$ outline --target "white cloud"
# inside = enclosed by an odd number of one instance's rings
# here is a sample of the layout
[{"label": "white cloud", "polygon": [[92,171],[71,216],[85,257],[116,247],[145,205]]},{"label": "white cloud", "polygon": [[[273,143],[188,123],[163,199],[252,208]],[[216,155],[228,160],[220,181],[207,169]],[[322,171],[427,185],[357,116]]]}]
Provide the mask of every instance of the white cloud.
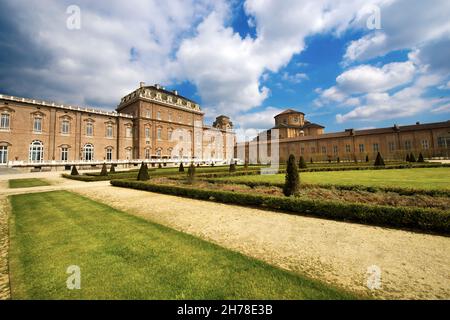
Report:
[{"label": "white cloud", "polygon": [[284,109],[273,107],[268,107],[263,110],[255,112],[244,113],[237,116],[234,121],[237,124],[242,128],[247,129],[266,129],[274,126],[274,116],[284,111]]},{"label": "white cloud", "polygon": [[300,73],[290,74],[288,72],[284,72],[282,76],[282,78],[285,82],[286,81],[296,84],[300,83],[305,80],[309,80],[309,79],[308,75],[304,73]]}]

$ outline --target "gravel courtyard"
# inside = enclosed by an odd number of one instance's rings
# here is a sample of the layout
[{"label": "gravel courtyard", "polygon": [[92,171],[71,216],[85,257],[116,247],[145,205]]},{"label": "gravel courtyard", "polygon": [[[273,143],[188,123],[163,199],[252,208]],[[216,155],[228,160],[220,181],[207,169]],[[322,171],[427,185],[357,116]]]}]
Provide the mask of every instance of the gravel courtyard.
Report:
[{"label": "gravel courtyard", "polygon": [[[183,198],[123,188],[94,186],[72,190],[92,199],[106,203],[116,208],[216,243],[222,246],[265,261],[271,264],[340,286],[356,292],[367,294],[377,298],[424,299],[450,299],[450,238],[376,227],[291,215],[263,210]],[[381,270],[381,288],[377,290],[367,289],[368,268],[372,266],[378,266]]]}]

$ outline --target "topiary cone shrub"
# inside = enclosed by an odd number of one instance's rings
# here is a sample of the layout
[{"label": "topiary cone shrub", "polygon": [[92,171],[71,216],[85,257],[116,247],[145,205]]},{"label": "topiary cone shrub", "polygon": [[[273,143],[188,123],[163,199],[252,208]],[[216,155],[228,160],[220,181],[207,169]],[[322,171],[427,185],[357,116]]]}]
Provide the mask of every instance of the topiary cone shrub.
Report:
[{"label": "topiary cone shrub", "polygon": [[159,163],[158,166],[159,169],[163,168],[162,167],[161,163]]},{"label": "topiary cone shrub", "polygon": [[300,156],[299,163],[299,169],[303,169],[307,168],[307,166],[303,156]]},{"label": "topiary cone shrub", "polygon": [[410,162],[410,157],[408,153],[406,156],[406,160],[405,158],[406,162]]},{"label": "topiary cone shrub", "polygon": [[235,172],[236,172],[236,165],[234,161],[232,160],[230,164],[229,171],[230,173]]},{"label": "topiary cone shrub", "polygon": [[287,164],[285,180],[285,184],[283,188],[283,192],[285,196],[289,197],[290,196],[295,195],[298,193],[300,185],[300,177],[298,171],[297,164],[296,166],[295,156],[291,154],[289,157]]},{"label": "topiary cone shrub", "polygon": [[313,160],[314,159],[310,158],[310,163],[313,164]]},{"label": "topiary cone shrub", "polygon": [[416,162],[416,161],[415,157],[413,153],[411,153],[409,158],[410,160],[410,162]]},{"label": "topiary cone shrub", "polygon": [[195,167],[193,163],[192,162],[188,169],[187,179],[187,183],[192,184],[195,182],[195,177],[196,173],[195,171]]},{"label": "topiary cone shrub", "polygon": [[100,174],[100,176],[107,176],[108,174],[106,163],[103,163],[102,168]]},{"label": "topiary cone shrub", "polygon": [[337,163],[340,163],[340,157],[337,157]]},{"label": "topiary cone shrub", "polygon": [[366,155],[366,162],[369,162],[369,157],[370,156]]},{"label": "topiary cone shrub", "polygon": [[385,166],[385,164],[384,160],[381,155],[380,152],[378,152],[376,157],[375,164],[373,165],[378,166]]},{"label": "topiary cone shrub", "polygon": [[185,172],[185,170],[183,164],[184,163],[180,163],[179,170],[179,172]]},{"label": "topiary cone shrub", "polygon": [[71,175],[74,176],[78,176],[79,174],[77,169],[75,165],[73,167],[72,165]]},{"label": "topiary cone shrub", "polygon": [[424,159],[423,155],[422,154],[421,152],[419,155],[418,161],[417,162],[421,163],[425,162]]},{"label": "topiary cone shrub", "polygon": [[141,166],[138,173],[137,180],[140,181],[146,181],[150,179],[148,172],[148,168],[146,163],[142,162]]},{"label": "topiary cone shrub", "polygon": [[115,173],[115,166],[113,163],[110,168],[110,173]]}]

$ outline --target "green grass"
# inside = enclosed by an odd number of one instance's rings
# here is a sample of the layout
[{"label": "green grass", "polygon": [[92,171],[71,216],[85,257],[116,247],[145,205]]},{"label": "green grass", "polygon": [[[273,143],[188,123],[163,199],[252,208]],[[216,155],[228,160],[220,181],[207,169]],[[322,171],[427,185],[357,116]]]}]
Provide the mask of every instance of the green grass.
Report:
[{"label": "green grass", "polygon": [[[296,274],[290,273],[194,237],[119,211],[81,196],[63,191],[35,194],[11,196],[12,214],[10,269],[13,299],[335,299],[356,298],[351,294]],[[81,269],[81,290],[67,290],[66,285],[67,276],[66,270],[69,265],[78,265]]]},{"label": "green grass", "polygon": [[[319,172],[307,172],[301,173],[301,182],[311,184],[328,184],[351,185],[380,186],[378,187],[396,187],[426,189],[445,189],[450,190],[450,168],[416,168],[412,169],[369,170],[365,171],[341,171]],[[279,174],[275,175],[254,175],[248,176],[226,177],[221,179],[231,181],[241,181],[258,182],[262,181],[272,183],[283,183],[285,178],[285,174]]]},{"label": "green grass", "polygon": [[10,179],[9,182],[9,188],[25,188],[43,186],[47,186],[51,185],[49,182],[43,179],[33,178],[29,178],[27,179]]}]

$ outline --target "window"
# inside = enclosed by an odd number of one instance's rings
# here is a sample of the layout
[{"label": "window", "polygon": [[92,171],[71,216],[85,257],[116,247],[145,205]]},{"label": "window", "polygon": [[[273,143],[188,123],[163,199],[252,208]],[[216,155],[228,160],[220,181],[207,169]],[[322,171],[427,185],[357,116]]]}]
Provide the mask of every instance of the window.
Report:
[{"label": "window", "polygon": [[389,149],[390,153],[391,152],[395,151],[395,144],[394,142],[390,142],[388,143]]},{"label": "window", "polygon": [[158,149],[156,152],[156,156],[159,157],[161,157],[161,149]]},{"label": "window", "polygon": [[438,147],[441,148],[450,148],[450,137],[438,137]]},{"label": "window", "polygon": [[178,116],[178,122],[181,123],[182,123],[182,117],[180,113]]},{"label": "window", "polygon": [[321,146],[323,147],[321,149],[323,154],[325,154],[327,151],[325,146]]},{"label": "window", "polygon": [[346,153],[350,153],[351,151],[351,149],[350,145],[347,144],[346,147]]},{"label": "window", "polygon": [[66,135],[69,134],[70,130],[70,124],[68,120],[63,120],[61,124],[61,133]]},{"label": "window", "polygon": [[43,160],[43,151],[44,153],[43,145],[41,141],[33,141],[30,146],[29,153],[29,158],[30,162],[42,162]]},{"label": "window", "polygon": [[146,110],[146,116],[147,118],[151,118],[151,112],[148,110]]},{"label": "window", "polygon": [[150,139],[150,129],[151,128],[147,127],[145,129],[145,137],[146,139]]},{"label": "window", "polygon": [[89,122],[86,125],[86,136],[93,136],[93,123]]},{"label": "window", "polygon": [[113,138],[113,126],[110,124],[108,124],[106,128],[106,137],[109,138]]},{"label": "window", "polygon": [[305,148],[303,147],[301,147],[301,154],[304,154],[305,152]]},{"label": "window", "polygon": [[112,161],[113,157],[113,149],[110,147],[109,146],[106,150],[106,160],[108,161]]},{"label": "window", "polygon": [[364,144],[359,144],[359,152],[361,153],[365,151],[365,149]]},{"label": "window", "polygon": [[159,110],[157,113],[157,119],[160,120],[161,120],[161,113]]},{"label": "window", "polygon": [[405,143],[405,149],[407,150],[411,150],[411,141],[410,140],[406,140]]},{"label": "window", "polygon": [[6,164],[8,161],[8,147],[6,146],[0,146],[0,164]]},{"label": "window", "polygon": [[61,161],[68,161],[68,148],[66,147],[62,147],[61,150]]},{"label": "window", "polygon": [[130,126],[126,127],[126,138],[132,138],[132,128],[133,127]]},{"label": "window", "polygon": [[171,122],[172,122],[172,113],[169,113],[168,116],[168,121]]},{"label": "window", "polygon": [[83,160],[86,161],[90,161],[94,160],[94,148],[92,144],[86,144],[83,148]]},{"label": "window", "polygon": [[1,114],[0,129],[5,130],[9,130],[10,128],[10,115],[6,113],[2,113],[4,114]]},{"label": "window", "polygon": [[133,149],[129,148],[127,149],[126,150],[126,158],[128,159],[132,159],[132,150]]},{"label": "window", "polygon": [[35,133],[39,133],[42,132],[42,118],[38,117],[37,117],[33,119],[35,120],[34,121],[33,130]]},{"label": "window", "polygon": [[338,153],[338,146],[333,146],[333,153],[336,154]]},{"label": "window", "polygon": [[172,141],[172,137],[173,131],[172,129],[168,129],[168,140],[171,141]]},{"label": "window", "polygon": [[429,149],[429,144],[428,140],[422,140],[422,149],[427,150]]},{"label": "window", "polygon": [[162,129],[163,128],[159,127],[157,129],[157,138],[158,140],[162,140]]},{"label": "window", "polygon": [[378,143],[374,143],[373,146],[373,152],[379,152],[379,144]]},{"label": "window", "polygon": [[150,150],[151,149],[147,148],[145,150],[145,159],[150,159]]},{"label": "window", "polygon": [[183,140],[183,135],[180,135],[179,137],[179,141],[182,142]]}]

